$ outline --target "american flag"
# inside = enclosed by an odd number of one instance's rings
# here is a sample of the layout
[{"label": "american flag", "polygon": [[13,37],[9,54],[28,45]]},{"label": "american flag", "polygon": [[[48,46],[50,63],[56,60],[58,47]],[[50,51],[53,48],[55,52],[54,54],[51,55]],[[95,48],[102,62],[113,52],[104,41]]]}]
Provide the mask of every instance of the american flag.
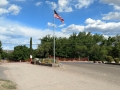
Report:
[{"label": "american flag", "polygon": [[54,9],[54,17],[61,20],[62,23],[64,23],[64,19],[59,15],[58,15],[56,11]]}]

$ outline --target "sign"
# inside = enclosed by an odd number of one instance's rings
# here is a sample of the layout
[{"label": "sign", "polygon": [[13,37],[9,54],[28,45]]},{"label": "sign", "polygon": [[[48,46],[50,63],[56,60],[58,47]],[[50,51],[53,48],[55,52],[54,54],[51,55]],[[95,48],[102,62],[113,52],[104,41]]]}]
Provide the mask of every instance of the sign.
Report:
[{"label": "sign", "polygon": [[30,58],[32,58],[32,55],[30,55]]}]

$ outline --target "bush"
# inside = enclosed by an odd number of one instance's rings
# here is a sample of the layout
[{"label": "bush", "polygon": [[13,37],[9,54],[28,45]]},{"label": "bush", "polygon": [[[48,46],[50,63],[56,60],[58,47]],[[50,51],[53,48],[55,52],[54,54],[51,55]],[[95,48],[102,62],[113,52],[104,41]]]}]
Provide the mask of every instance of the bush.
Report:
[{"label": "bush", "polygon": [[1,54],[0,56],[0,62],[1,60]]},{"label": "bush", "polygon": [[114,58],[115,63],[117,63],[118,64],[120,60],[118,59],[120,58]]},{"label": "bush", "polygon": [[113,59],[112,56],[107,56],[106,59],[107,62],[110,63],[114,60]]}]

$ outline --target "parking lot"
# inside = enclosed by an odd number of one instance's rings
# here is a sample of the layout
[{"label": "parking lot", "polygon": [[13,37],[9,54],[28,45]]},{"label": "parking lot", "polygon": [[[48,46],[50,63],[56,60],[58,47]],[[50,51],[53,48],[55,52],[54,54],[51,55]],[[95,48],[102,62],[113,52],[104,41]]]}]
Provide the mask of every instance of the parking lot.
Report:
[{"label": "parking lot", "polygon": [[4,75],[4,79],[6,76],[6,78],[11,80],[17,83],[18,89],[19,90],[108,90],[119,90],[120,88],[119,84],[120,82],[120,68],[119,66],[100,64],[96,64],[85,62],[62,62],[62,63],[61,67],[52,67],[37,65],[33,65],[29,63],[8,63],[2,64],[1,63],[0,68],[3,68],[1,73],[5,74]]}]

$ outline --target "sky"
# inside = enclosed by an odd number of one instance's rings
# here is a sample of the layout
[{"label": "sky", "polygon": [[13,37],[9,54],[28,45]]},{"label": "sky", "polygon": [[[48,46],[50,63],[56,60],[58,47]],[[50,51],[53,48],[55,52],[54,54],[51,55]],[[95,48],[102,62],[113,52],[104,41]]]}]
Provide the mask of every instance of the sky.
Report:
[{"label": "sky", "polygon": [[[33,41],[33,48],[36,49],[38,45],[39,43],[40,45],[40,39],[47,35],[49,35],[53,36],[53,30],[55,30],[55,36],[60,37],[68,37],[74,32],[78,33],[81,32],[90,32],[93,34],[97,33],[100,34],[104,35],[106,38],[110,36],[115,36],[120,34],[120,0],[0,0],[0,41],[2,42],[2,46],[3,50],[13,50],[15,46],[21,45],[25,45],[29,47],[30,37],[32,37]],[[53,10],[55,9],[58,14],[64,19],[64,23],[63,23],[58,19],[54,18],[54,14]],[[55,27],[55,29],[52,28]]]}]

